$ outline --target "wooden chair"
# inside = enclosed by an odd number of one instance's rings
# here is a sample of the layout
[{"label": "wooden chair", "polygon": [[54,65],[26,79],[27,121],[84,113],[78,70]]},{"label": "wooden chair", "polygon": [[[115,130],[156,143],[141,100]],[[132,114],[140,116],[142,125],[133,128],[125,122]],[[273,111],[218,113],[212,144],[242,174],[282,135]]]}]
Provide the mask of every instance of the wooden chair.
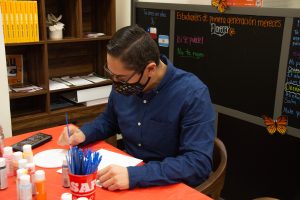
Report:
[{"label": "wooden chair", "polygon": [[211,197],[216,200],[220,198],[220,195],[224,185],[225,178],[225,174],[227,163],[227,152],[225,147],[223,143],[220,139],[216,138],[215,139],[214,143],[213,162],[213,170],[208,179],[200,185],[194,188],[197,190]]}]

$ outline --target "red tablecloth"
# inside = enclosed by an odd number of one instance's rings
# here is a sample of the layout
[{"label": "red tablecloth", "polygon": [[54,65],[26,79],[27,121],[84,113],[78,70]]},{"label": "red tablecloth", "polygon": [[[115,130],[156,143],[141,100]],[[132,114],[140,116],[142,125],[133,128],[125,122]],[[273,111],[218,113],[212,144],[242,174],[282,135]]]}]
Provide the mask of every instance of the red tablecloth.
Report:
[{"label": "red tablecloth", "polygon": [[[158,199],[167,200],[179,200],[183,199],[190,200],[209,200],[212,199],[203,194],[188,186],[183,183],[166,186],[161,186],[145,188],[137,188],[132,190],[116,191],[109,191],[105,189],[97,187],[96,192],[96,199],[107,200],[151,200],[160,200]],[[55,172],[60,168],[56,168],[48,169],[44,168],[36,167],[36,170],[40,169],[44,169],[46,173],[46,180],[47,200],[59,200],[62,193],[66,192],[70,192],[69,188],[62,188],[61,174]],[[50,149],[62,148],[56,144],[59,135],[63,129],[63,126],[56,127],[42,130],[39,132],[41,132],[53,135],[53,140],[33,150],[34,154],[38,153],[38,152]],[[0,190],[0,200],[16,199],[16,192],[15,177],[9,177],[8,182],[8,188],[4,190]],[[114,147],[103,141],[97,143],[90,146],[93,151],[97,150],[102,148],[119,153],[126,154],[120,150]],[[5,139],[5,145],[8,146],[20,141],[36,133],[37,131]]]}]

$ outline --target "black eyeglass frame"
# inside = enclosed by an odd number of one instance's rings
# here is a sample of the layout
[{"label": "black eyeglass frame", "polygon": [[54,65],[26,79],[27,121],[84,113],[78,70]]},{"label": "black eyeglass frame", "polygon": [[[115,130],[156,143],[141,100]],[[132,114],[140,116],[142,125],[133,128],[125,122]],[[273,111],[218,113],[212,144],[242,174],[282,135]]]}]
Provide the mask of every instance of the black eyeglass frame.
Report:
[{"label": "black eyeglass frame", "polygon": [[[130,79],[136,74],[140,72],[134,71],[132,75],[130,75],[128,79],[126,81],[122,80],[121,81],[119,77],[122,76],[127,76],[125,75],[117,75],[113,73],[108,69],[107,64],[108,63],[106,63],[103,68],[104,68],[104,69],[108,74],[110,78],[110,79],[114,81],[117,80],[117,82],[119,82],[123,84],[127,84]],[[145,68],[147,67],[145,67],[143,71],[143,73],[140,74],[143,75]]]}]

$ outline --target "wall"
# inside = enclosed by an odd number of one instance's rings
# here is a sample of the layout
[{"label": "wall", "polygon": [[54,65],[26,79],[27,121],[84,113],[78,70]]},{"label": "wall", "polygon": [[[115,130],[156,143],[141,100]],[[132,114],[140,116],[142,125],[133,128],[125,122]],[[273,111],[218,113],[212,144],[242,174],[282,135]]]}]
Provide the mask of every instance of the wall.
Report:
[{"label": "wall", "polygon": [[[132,1],[128,0],[116,0],[116,26],[117,30],[122,27],[130,25],[131,9],[130,2]],[[300,8],[300,1],[298,0],[263,0],[264,7],[270,7],[289,8]],[[206,5],[210,5],[211,0],[138,0],[141,2],[156,2],[167,3],[186,4],[195,4]]]},{"label": "wall", "polygon": [[300,8],[300,1],[298,0],[264,0],[263,3],[264,7],[270,7],[287,8]]},{"label": "wall", "polygon": [[[1,101],[0,108],[1,112],[0,117],[0,123],[2,126],[4,130],[5,137],[9,137],[12,135],[11,126],[11,117],[10,112],[9,95],[8,88],[7,71],[5,65],[6,67],[5,50],[3,32],[2,28],[0,28],[0,97]],[[0,27],[2,27],[2,17],[0,13]],[[1,9],[0,12],[1,14]]]},{"label": "wall", "polygon": [[[264,7],[272,7],[289,8],[300,8],[300,1],[298,0],[263,0],[263,3]],[[210,5],[211,0],[138,0],[141,2],[156,2],[171,3],[175,3],[180,4],[178,3],[189,4],[193,4],[206,5]]]},{"label": "wall", "polygon": [[125,26],[126,26],[130,25],[131,11],[131,0],[116,0],[116,28],[117,30]]}]

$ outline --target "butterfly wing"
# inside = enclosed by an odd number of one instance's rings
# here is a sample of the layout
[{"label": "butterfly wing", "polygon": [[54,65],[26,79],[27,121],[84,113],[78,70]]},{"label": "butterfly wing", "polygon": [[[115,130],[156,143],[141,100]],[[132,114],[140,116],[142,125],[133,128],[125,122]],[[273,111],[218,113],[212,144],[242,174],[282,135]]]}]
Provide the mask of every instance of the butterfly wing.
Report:
[{"label": "butterfly wing", "polygon": [[220,0],[211,0],[211,5],[215,7],[218,7],[219,5]]},{"label": "butterfly wing", "polygon": [[262,117],[264,121],[265,126],[266,125],[268,133],[271,134],[271,135],[275,133],[277,129],[276,130],[276,125],[275,121],[271,118],[267,116],[263,115]]},{"label": "butterfly wing", "polygon": [[219,1],[218,10],[219,12],[223,13],[227,7],[227,5],[226,0],[221,0]]},{"label": "butterfly wing", "polygon": [[280,134],[284,135],[287,131],[288,120],[287,116],[279,116],[276,121],[277,126],[277,130]]}]

